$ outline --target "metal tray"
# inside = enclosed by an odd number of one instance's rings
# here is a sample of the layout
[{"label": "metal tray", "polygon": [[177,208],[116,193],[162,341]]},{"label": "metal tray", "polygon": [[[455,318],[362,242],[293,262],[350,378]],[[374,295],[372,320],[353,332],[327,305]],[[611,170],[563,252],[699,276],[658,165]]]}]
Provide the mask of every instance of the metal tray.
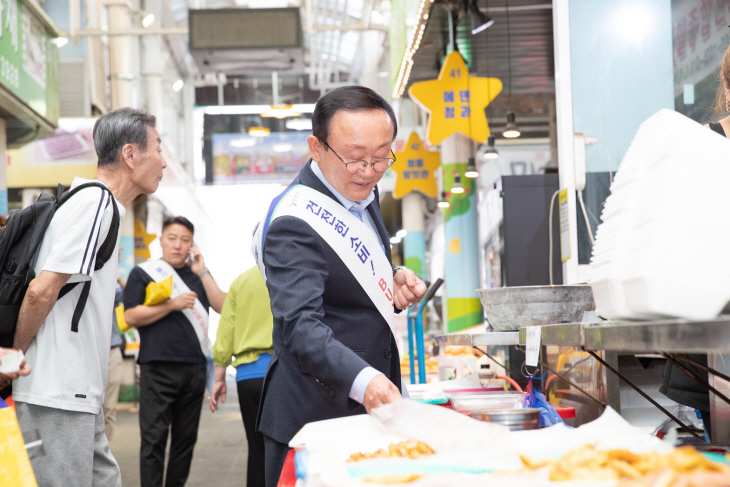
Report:
[{"label": "metal tray", "polygon": [[595,304],[590,286],[584,285],[573,286],[541,286],[477,289],[487,318],[491,326],[499,331],[512,330],[517,330],[522,327],[540,325],[581,322],[584,311],[590,311],[595,309]]}]

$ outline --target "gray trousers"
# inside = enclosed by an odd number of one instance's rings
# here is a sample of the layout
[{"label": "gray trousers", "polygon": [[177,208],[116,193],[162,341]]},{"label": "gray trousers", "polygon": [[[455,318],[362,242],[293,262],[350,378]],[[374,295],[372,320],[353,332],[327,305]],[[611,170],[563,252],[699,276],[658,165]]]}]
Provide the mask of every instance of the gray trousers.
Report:
[{"label": "gray trousers", "polygon": [[94,414],[38,406],[22,402],[16,402],[16,411],[21,431],[25,433],[37,429],[43,444],[45,455],[30,460],[39,487],[122,487],[120,468],[109,449],[104,429],[104,413]]}]

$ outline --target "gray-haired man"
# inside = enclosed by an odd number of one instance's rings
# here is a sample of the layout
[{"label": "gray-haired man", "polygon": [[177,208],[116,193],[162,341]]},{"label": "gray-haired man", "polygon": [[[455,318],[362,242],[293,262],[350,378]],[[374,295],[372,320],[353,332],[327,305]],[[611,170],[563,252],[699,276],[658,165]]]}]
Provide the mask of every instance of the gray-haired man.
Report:
[{"label": "gray-haired man", "polygon": [[[111,336],[111,323],[117,274],[117,258],[111,258],[102,268],[95,270],[97,252],[111,230],[115,204],[121,220],[127,207],[138,195],[153,193],[157,188],[166,164],[161,154],[160,137],[155,127],[156,117],[126,107],[99,117],[94,127],[94,142],[98,158],[97,180],[107,188],[95,187],[83,188],[56,211],[36,256],[35,277],[31,282],[20,310],[13,347],[23,350],[33,373],[15,380],[13,387],[19,423],[23,431],[38,430],[45,446],[45,456],[33,459],[32,465],[39,486],[121,486],[121,475],[116,461],[109,450],[104,430],[103,403]],[[90,283],[87,300],[76,326],[72,326],[72,318],[84,286],[80,284],[59,299],[59,293],[66,283]],[[71,188],[90,182],[76,177]],[[119,240],[117,236],[113,257],[117,255]]]}]

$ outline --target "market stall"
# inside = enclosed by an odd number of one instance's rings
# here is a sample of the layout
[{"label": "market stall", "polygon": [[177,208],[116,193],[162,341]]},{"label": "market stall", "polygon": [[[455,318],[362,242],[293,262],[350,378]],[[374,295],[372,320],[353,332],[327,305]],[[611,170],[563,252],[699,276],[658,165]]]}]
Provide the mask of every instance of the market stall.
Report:
[{"label": "market stall", "polygon": [[544,486],[595,486],[684,485],[723,486],[730,480],[730,468],[724,455],[699,453],[693,448],[674,448],[671,441],[659,440],[628,424],[610,408],[597,420],[575,429],[557,425],[543,430],[511,431],[503,425],[475,421],[452,411],[411,401],[399,401],[374,410],[372,414],[311,423],[301,430],[289,443],[293,450],[279,486],[291,485],[293,478],[305,486],[346,486],[402,484],[424,486],[460,485],[467,486],[496,486],[519,485]]}]

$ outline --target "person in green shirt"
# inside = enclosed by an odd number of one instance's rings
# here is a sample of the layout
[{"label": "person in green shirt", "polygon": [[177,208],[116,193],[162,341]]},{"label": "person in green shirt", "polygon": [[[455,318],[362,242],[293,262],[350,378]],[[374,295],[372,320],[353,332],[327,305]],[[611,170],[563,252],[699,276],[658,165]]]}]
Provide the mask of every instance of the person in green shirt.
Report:
[{"label": "person in green shirt", "polygon": [[247,475],[247,487],[265,486],[264,467],[264,439],[261,433],[256,432],[256,419],[266,371],[274,349],[272,340],[273,318],[270,308],[269,293],[258,267],[254,266],[239,276],[232,284],[223,306],[217,335],[213,350],[213,359],[216,367],[215,380],[210,398],[210,406],[212,413],[218,409],[218,400],[225,403],[227,390],[225,379],[225,371],[227,366],[232,364],[236,369],[236,378],[239,403],[249,448]]}]

